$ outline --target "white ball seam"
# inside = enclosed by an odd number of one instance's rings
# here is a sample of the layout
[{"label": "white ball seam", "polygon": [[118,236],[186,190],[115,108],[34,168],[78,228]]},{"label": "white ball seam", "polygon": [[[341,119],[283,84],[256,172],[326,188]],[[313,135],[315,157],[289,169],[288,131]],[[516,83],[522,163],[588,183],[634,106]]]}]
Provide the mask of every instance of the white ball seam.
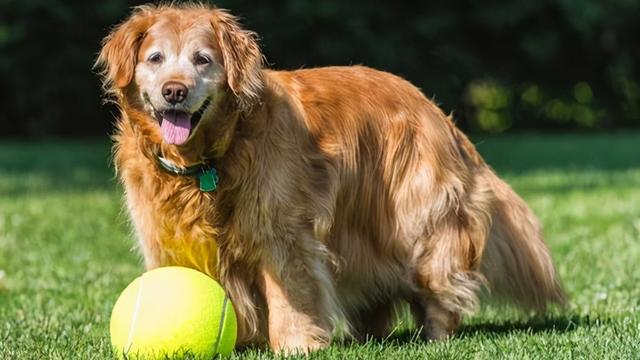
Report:
[{"label": "white ball seam", "polygon": [[137,327],[137,324],[142,301],[142,294],[143,282],[144,274],[139,277],[139,285],[134,308],[131,319],[128,336],[127,345],[124,352],[126,356],[131,348],[133,344],[134,334]]},{"label": "white ball seam", "polygon": [[224,327],[225,327],[226,317],[228,302],[228,298],[225,293],[225,296],[223,302],[222,311],[218,331],[215,348],[214,354],[218,354],[219,352],[219,348]]}]

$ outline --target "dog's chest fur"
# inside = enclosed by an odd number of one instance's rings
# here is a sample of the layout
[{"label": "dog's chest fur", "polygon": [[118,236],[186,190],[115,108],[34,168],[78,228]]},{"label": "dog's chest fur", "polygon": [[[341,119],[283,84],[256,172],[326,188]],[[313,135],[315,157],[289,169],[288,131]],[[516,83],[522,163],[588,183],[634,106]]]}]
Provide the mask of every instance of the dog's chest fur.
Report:
[{"label": "dog's chest fur", "polygon": [[146,264],[147,268],[172,265],[188,266],[212,275],[216,273],[215,269],[217,253],[216,238],[219,232],[214,225],[216,216],[214,207],[215,193],[200,192],[196,178],[175,176],[162,172],[154,162],[142,154],[132,128],[121,123],[120,129],[115,138],[116,142],[114,155],[120,178],[124,186],[127,205]]}]

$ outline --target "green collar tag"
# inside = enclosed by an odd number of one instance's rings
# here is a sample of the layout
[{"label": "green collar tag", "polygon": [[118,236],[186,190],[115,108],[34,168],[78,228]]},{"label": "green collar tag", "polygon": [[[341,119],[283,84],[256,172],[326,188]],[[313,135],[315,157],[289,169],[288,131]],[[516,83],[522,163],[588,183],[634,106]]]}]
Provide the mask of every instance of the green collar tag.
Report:
[{"label": "green collar tag", "polygon": [[213,191],[217,188],[218,178],[216,169],[212,167],[212,168],[202,170],[198,177],[199,179],[199,186],[201,191],[205,192],[209,192]]},{"label": "green collar tag", "polygon": [[157,163],[162,170],[167,173],[176,176],[180,176],[198,178],[200,191],[205,192],[210,192],[216,190],[219,180],[217,172],[212,161],[210,160],[205,160],[200,163],[186,167],[182,167],[156,154],[155,158]]}]

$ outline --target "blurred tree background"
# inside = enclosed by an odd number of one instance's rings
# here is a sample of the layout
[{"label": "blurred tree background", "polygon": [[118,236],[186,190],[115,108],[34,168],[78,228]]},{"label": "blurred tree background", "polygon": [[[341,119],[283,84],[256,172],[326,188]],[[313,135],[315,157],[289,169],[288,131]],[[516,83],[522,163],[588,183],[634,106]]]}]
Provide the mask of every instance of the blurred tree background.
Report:
[{"label": "blurred tree background", "polygon": [[[449,112],[453,111],[460,126],[470,131],[499,133],[509,130],[592,130],[640,127],[640,0],[494,0],[476,1],[268,0],[220,0],[215,3],[241,17],[246,28],[257,31],[271,68],[290,69],[328,65],[363,64],[398,74],[410,80]],[[102,135],[110,131],[115,108],[102,104],[98,78],[91,69],[102,39],[111,27],[125,18],[131,7],[143,2],[117,0],[0,0],[0,136],[20,137]]]}]

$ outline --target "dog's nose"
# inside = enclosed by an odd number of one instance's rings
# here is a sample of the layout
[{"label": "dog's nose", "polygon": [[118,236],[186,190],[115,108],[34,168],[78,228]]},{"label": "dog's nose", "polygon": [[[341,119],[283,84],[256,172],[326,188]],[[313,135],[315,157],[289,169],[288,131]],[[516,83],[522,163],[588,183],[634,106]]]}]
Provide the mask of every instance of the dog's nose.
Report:
[{"label": "dog's nose", "polygon": [[188,94],[188,88],[183,84],[179,82],[173,81],[169,81],[163,85],[162,90],[162,94],[166,101],[174,105],[183,101],[184,101]]}]

